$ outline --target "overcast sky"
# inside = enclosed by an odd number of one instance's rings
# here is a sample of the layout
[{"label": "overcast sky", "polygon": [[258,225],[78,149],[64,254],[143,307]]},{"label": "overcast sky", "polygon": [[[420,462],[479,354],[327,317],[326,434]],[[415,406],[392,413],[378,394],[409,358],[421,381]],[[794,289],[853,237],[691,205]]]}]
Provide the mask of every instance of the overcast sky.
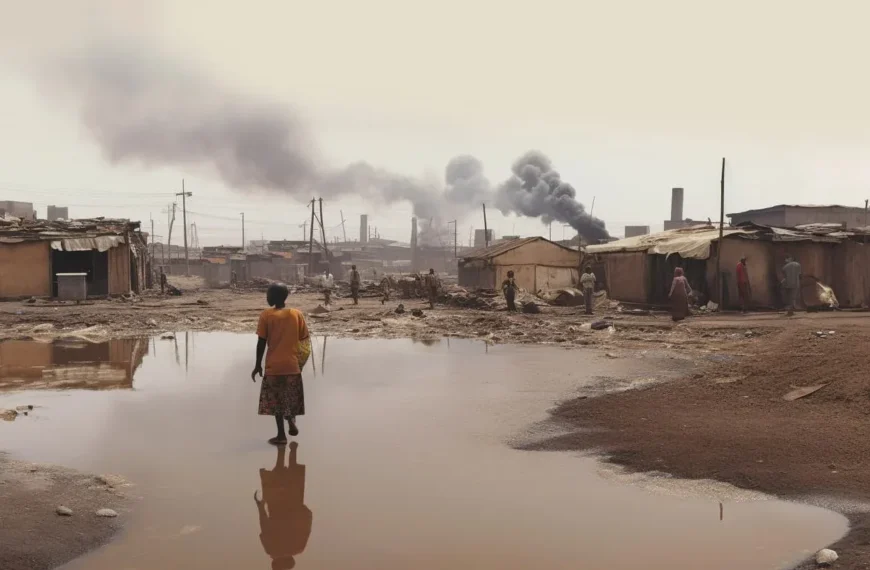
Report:
[{"label": "overcast sky", "polygon": [[[335,166],[360,160],[414,177],[443,179],[444,164],[455,155],[469,153],[481,158],[491,181],[507,178],[513,160],[531,148],[545,152],[585,204],[618,236],[629,223],[660,229],[670,210],[670,187],[685,187],[685,216],[700,219],[719,217],[719,161],[726,156],[726,211],[736,211],[781,203],[836,203],[861,206],[870,195],[870,90],[865,61],[870,41],[865,29],[870,10],[860,2],[733,1],[726,4],[669,0],[635,2],[440,0],[436,2],[379,0],[339,1],[250,0],[243,3],[184,0],[145,3],[98,0],[24,3],[0,0],[4,20],[0,25],[0,102],[4,108],[0,144],[0,199],[33,201],[43,217],[48,204],[69,205],[72,217],[115,216],[142,220],[146,230],[153,216],[157,236],[166,236],[166,210],[185,178],[190,212],[203,245],[241,243],[241,211],[246,213],[248,238],[299,239],[309,213],[300,195],[232,190],[209,168],[110,161],[84,125],[80,107],[35,76],[31,63],[53,52],[71,50],[96,35],[111,33],[114,41],[152,46],[241,93],[291,107],[302,117],[321,154]],[[409,240],[411,204],[370,204],[352,196],[323,203],[330,238],[341,235],[342,211],[349,239],[358,237],[359,215],[365,212],[382,237]],[[497,234],[548,235],[540,220],[501,215],[489,208],[489,222]],[[459,220],[459,242],[467,242],[471,227],[483,227],[479,206]],[[553,225],[553,238],[570,237],[572,230]]]}]

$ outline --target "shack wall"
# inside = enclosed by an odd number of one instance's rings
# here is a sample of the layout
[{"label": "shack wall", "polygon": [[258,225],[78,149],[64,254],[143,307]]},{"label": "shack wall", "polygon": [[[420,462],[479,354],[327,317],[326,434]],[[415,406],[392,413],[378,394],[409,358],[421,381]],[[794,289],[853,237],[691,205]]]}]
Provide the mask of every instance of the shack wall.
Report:
[{"label": "shack wall", "polygon": [[870,305],[870,245],[852,241],[847,241],[837,246],[834,261],[835,272],[832,283],[828,283],[834,290],[841,307],[861,307]]},{"label": "shack wall", "polygon": [[600,254],[605,267],[607,288],[609,297],[614,300],[637,303],[646,303],[648,299],[647,283],[648,261],[646,252],[615,253]]},{"label": "shack wall", "polygon": [[121,244],[108,250],[109,295],[114,295],[129,294],[131,291],[131,268],[129,244]]},{"label": "shack wall", "polygon": [[579,283],[579,271],[577,268],[565,267],[554,267],[541,265],[537,265],[535,271],[535,291],[573,287]]},{"label": "shack wall", "polygon": [[500,266],[511,265],[542,265],[552,267],[564,267],[579,268],[580,252],[567,249],[546,241],[538,240],[521,246],[492,258],[492,264]]},{"label": "shack wall", "polygon": [[488,265],[482,261],[472,261],[459,267],[459,271],[458,282],[460,286],[470,289],[496,289],[496,273],[494,267]]},{"label": "shack wall", "polygon": [[520,289],[533,293],[537,292],[536,283],[536,265],[532,264],[524,265],[501,265],[495,266],[495,281],[497,286],[500,286],[507,277],[508,271],[514,271],[514,281]]},{"label": "shack wall", "polygon": [[25,242],[14,244],[0,244],[0,298],[10,298],[28,296],[46,297],[51,295],[50,250],[49,242],[45,241],[38,242]]}]

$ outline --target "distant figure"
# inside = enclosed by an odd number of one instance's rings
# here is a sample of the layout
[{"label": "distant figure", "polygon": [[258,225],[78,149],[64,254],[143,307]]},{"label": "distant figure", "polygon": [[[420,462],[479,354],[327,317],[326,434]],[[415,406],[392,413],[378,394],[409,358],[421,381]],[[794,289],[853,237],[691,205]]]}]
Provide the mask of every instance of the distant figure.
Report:
[{"label": "distant figure", "polygon": [[305,505],[304,494],[305,489],[306,467],[297,463],[298,444],[293,441],[290,445],[290,456],[285,467],[285,445],[278,446],[276,464],[272,470],[259,469],[262,489],[262,499],[258,498],[256,490],[253,496],[258,508],[260,527],[260,539],[264,550],[272,559],[272,570],[289,570],[295,567],[295,557],[305,550],[312,529],[313,515],[310,509]]},{"label": "distant figure", "polygon": [[592,306],[593,302],[594,289],[596,281],[596,278],[592,270],[591,266],[587,266],[583,275],[581,276],[580,283],[584,295],[585,305],[585,314],[589,315],[593,314]]},{"label": "distant figure", "polygon": [[736,268],[736,274],[739,298],[740,298],[742,313],[746,314],[750,305],[751,295],[750,281],[746,264],[747,259],[744,255],[739,261]]},{"label": "distant figure", "polygon": [[163,267],[161,267],[160,270],[160,274],[159,278],[161,291],[161,294],[165,294],[165,290],[167,285],[167,277],[164,271]]},{"label": "distant figure", "polygon": [[235,287],[236,286],[238,281],[237,278],[237,274],[235,271],[231,271],[230,282],[231,287]]},{"label": "distant figure", "polygon": [[795,259],[790,256],[786,258],[786,263],[783,268],[784,279],[782,283],[784,300],[787,311],[787,316],[794,316],[794,311],[800,300],[801,288],[802,267]]},{"label": "distant figure", "polygon": [[322,284],[324,295],[324,305],[331,305],[331,296],[332,290],[334,286],[334,279],[332,274],[326,269],[322,278]]},{"label": "distant figure", "polygon": [[[255,382],[258,374],[262,377],[258,414],[274,416],[278,432],[276,437],[270,439],[268,443],[284,446],[287,442],[283,421],[288,423],[289,435],[296,436],[299,432],[295,423],[296,417],[305,414],[303,383],[301,372],[311,353],[310,335],[304,318],[300,310],[284,307],[289,292],[284,284],[272,284],[267,291],[267,302],[271,308],[264,310],[260,316],[257,331],[256,363],[250,378]],[[261,364],[265,353],[265,374]]]},{"label": "distant figure", "polygon": [[426,282],[425,284],[427,289],[430,308],[434,310],[435,302],[437,297],[438,289],[438,280],[436,275],[434,269],[430,268],[429,272],[426,277]]},{"label": "distant figure", "polygon": [[672,306],[671,312],[673,321],[677,322],[685,319],[689,312],[688,300],[692,290],[686,278],[685,279],[683,269],[679,267],[675,269],[673,282],[670,291],[669,296]]},{"label": "distant figure", "polygon": [[506,300],[508,312],[517,312],[515,301],[516,294],[518,287],[515,281],[513,270],[508,270],[507,277],[502,283],[501,288]]},{"label": "distant figure", "polygon": [[390,295],[390,289],[391,289],[389,277],[385,276],[381,281],[380,285],[382,290],[382,305],[389,301]]},{"label": "distant figure", "polygon": [[356,265],[352,265],[350,280],[351,295],[353,300],[353,305],[358,305],[361,280],[360,274],[357,270]]}]

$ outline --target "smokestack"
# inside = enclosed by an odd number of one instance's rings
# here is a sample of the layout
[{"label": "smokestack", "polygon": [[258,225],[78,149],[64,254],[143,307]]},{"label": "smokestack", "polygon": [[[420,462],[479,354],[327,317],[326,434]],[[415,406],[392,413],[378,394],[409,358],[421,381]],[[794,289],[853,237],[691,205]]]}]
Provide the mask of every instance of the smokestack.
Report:
[{"label": "smokestack", "polygon": [[684,190],[683,188],[672,188],[672,193],[671,216],[670,221],[678,222],[683,220],[683,212]]},{"label": "smokestack", "polygon": [[360,237],[359,241],[364,244],[368,242],[368,220],[366,214],[362,214],[360,217]]},{"label": "smokestack", "polygon": [[417,228],[417,218],[413,216],[412,220],[411,231],[411,238],[410,242],[411,248],[411,254],[412,258],[411,260],[412,268],[411,266],[412,271],[417,271]]}]

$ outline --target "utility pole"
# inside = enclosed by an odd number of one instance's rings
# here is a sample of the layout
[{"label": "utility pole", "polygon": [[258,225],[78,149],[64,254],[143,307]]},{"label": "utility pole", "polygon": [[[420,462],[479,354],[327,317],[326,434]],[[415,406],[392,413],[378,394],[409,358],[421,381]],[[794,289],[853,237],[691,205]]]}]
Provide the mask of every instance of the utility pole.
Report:
[{"label": "utility pole", "polygon": [[311,219],[310,226],[309,249],[309,276],[313,275],[313,247],[314,233],[315,203],[315,199],[312,198],[310,205],[311,205]]},{"label": "utility pole", "polygon": [[346,234],[345,221],[342,210],[340,210],[341,220],[343,235],[343,239],[344,243],[347,243],[347,238]]},{"label": "utility pole", "polygon": [[452,223],[454,226],[454,234],[453,238],[454,244],[454,259],[458,258],[458,248],[457,223],[457,219],[452,221],[448,222],[448,225]]},{"label": "utility pole", "polygon": [[151,244],[151,259],[153,264],[155,253],[155,247],[154,226],[154,222],[153,218],[150,213],[149,215],[151,226],[151,235],[149,236]]},{"label": "utility pole", "polygon": [[548,225],[549,235],[549,240],[552,241],[552,223],[551,221]]},{"label": "utility pole", "polygon": [[173,203],[167,208],[168,226],[168,235],[166,247],[164,250],[164,265],[167,266],[166,256],[166,252],[168,249],[169,258],[168,269],[170,274],[172,268],[171,264],[172,262],[171,243],[172,231],[174,223],[177,204]]},{"label": "utility pole", "polygon": [[719,305],[719,310],[723,311],[723,291],[721,271],[721,251],[723,243],[724,225],[724,208],[725,186],[725,159],[723,156],[721,166],[720,191],[720,219],[719,238],[717,246],[717,281]]},{"label": "utility pole", "polygon": [[324,220],[323,215],[323,202],[322,198],[319,198],[319,203],[320,213],[319,222],[321,230],[322,241],[322,245],[327,264],[329,264],[329,253],[327,243],[327,238],[325,232]]},{"label": "utility pole", "polygon": [[186,275],[189,276],[189,257],[187,233],[186,212],[186,197],[192,196],[192,193],[185,191],[184,180],[182,180],[182,192],[175,195],[182,195],[183,207],[183,216],[184,238],[185,261],[186,267]]},{"label": "utility pole", "polygon": [[302,224],[303,228],[303,242],[304,242],[308,235],[308,231],[307,230],[308,226],[308,222],[307,220]]},{"label": "utility pole", "polygon": [[484,229],[484,233],[485,247],[489,247],[489,238],[487,222],[486,214],[486,210],[485,203],[482,204],[483,210]]},{"label": "utility pole", "polygon": [[242,250],[244,253],[245,249],[245,243],[246,245],[245,236],[245,213],[241,211],[242,231]]}]

